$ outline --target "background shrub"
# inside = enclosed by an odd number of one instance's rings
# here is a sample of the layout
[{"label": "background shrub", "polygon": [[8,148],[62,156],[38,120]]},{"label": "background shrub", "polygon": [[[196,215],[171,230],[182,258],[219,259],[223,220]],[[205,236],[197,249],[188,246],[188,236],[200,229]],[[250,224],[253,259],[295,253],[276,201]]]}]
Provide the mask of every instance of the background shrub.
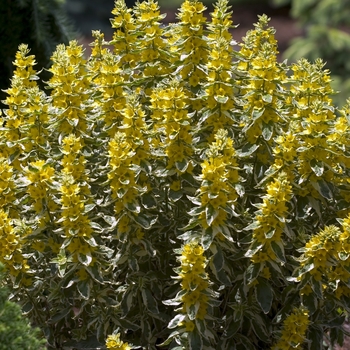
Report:
[{"label": "background shrub", "polygon": [[[35,350],[44,349],[45,340],[39,340],[39,330],[32,328],[26,319],[22,317],[21,308],[13,302],[8,301],[9,293],[2,283],[0,286],[0,350]],[[0,265],[0,278],[3,279],[3,265]]]}]

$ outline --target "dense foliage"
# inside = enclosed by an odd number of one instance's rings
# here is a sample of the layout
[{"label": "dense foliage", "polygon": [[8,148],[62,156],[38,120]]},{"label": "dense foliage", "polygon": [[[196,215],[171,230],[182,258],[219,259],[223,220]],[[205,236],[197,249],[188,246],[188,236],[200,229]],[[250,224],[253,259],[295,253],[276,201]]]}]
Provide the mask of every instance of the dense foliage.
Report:
[{"label": "dense foliage", "polygon": [[342,325],[349,311],[350,283],[350,150],[349,105],[339,109],[333,105],[329,73],[320,59],[312,63],[303,59],[292,65],[277,62],[277,44],[266,16],[262,16],[235,51],[234,30],[227,1],[219,0],[208,20],[202,2],[185,0],[179,11],[177,23],[164,27],[158,5],[152,0],[137,4],[133,10],[127,8],[122,0],[117,0],[113,12],[114,39],[106,43],[102,33],[95,30],[91,56],[85,60],[82,47],[72,40],[68,46],[59,45],[52,56],[52,78],[47,82],[48,96],[38,87],[35,60],[26,45],[21,45],[16,55],[14,76],[8,89],[1,130],[0,189],[0,259],[10,271],[7,280],[15,299],[34,323],[42,328],[51,347],[57,349],[80,342],[104,341],[109,349],[152,348],[162,343],[166,349],[321,349],[326,335],[332,343],[342,342],[344,331]]}]

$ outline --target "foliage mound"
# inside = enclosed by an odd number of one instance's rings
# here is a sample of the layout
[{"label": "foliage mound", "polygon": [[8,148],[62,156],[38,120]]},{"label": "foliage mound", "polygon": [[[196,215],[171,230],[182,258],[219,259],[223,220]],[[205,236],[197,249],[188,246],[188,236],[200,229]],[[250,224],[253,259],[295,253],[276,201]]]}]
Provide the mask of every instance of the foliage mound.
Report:
[{"label": "foliage mound", "polygon": [[41,327],[53,349],[99,341],[110,349],[153,348],[162,344],[167,349],[322,349],[325,335],[331,343],[342,343],[344,332],[343,324],[349,311],[350,283],[350,152],[349,103],[340,109],[333,104],[329,73],[320,59],[312,63],[304,59],[290,65],[276,61],[277,44],[266,16],[262,16],[239,45],[231,38],[234,31],[227,0],[219,0],[207,20],[203,3],[185,0],[177,14],[178,22],[164,27],[158,5],[152,0],[137,4],[132,11],[118,0],[112,13],[113,40],[106,42],[102,33],[95,30],[91,56],[85,60],[82,47],[73,40],[68,46],[59,45],[52,56],[52,78],[46,83],[49,95],[39,88],[35,62],[26,45],[21,45],[14,61],[15,69],[7,95],[0,135],[1,154],[0,163],[0,259],[9,271],[7,282],[12,291],[12,299],[20,303],[32,322]]}]

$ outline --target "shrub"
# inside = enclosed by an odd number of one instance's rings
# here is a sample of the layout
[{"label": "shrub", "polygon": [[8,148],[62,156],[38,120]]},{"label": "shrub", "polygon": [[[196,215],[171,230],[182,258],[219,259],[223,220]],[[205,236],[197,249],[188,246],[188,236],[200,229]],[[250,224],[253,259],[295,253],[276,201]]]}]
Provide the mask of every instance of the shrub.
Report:
[{"label": "shrub", "polygon": [[[19,306],[12,302],[8,301],[9,293],[7,289],[2,285],[0,285],[0,350],[35,350],[44,349],[45,340],[39,340],[39,330],[32,328],[26,319],[22,317],[21,310]],[[1,279],[3,276],[3,265],[0,265]]]},{"label": "shrub", "polygon": [[333,105],[329,73],[320,59],[312,63],[303,59],[289,66],[276,60],[277,44],[267,16],[260,16],[254,30],[248,32],[236,51],[231,32],[233,26],[227,0],[218,0],[209,20],[204,16],[205,7],[198,1],[185,1],[179,10],[177,23],[163,27],[158,6],[153,0],[137,4],[131,11],[122,0],[118,0],[112,13],[113,40],[106,42],[102,33],[95,30],[91,56],[85,60],[82,47],[73,40],[68,46],[59,45],[52,56],[52,77],[47,83],[49,97],[38,86],[35,59],[24,44],[20,46],[14,62],[15,70],[3,113],[4,126],[1,130],[1,197],[0,206],[1,238],[0,259],[7,267],[14,300],[18,301],[34,323],[42,328],[51,347],[58,349],[94,337],[110,348],[152,348],[162,343],[166,349],[323,349],[323,336],[328,335],[332,343],[343,342],[343,324],[349,310],[350,244],[349,117],[350,103],[339,109]]}]

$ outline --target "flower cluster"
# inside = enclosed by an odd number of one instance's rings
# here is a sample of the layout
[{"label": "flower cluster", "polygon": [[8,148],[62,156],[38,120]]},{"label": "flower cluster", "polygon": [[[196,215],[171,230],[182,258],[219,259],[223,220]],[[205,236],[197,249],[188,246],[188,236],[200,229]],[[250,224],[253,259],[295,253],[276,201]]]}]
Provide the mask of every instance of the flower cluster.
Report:
[{"label": "flower cluster", "polygon": [[204,251],[203,247],[196,243],[185,244],[182,250],[182,253],[180,258],[181,264],[179,275],[181,279],[181,287],[184,292],[181,298],[183,304],[182,308],[182,312],[187,315],[186,320],[183,322],[187,331],[192,331],[195,327],[194,319],[198,319],[203,320],[207,314],[208,300],[208,294],[206,291],[209,285],[208,278],[205,270],[206,264],[206,260],[203,255]]},{"label": "flower cluster", "polygon": [[131,168],[132,162],[132,158],[135,154],[132,140],[128,139],[124,133],[117,132],[114,138],[110,141],[109,148],[109,156],[110,158],[109,163],[111,170],[108,175],[113,198],[119,198],[115,205],[115,213],[118,215],[128,203],[132,203],[137,198],[138,194],[136,187],[135,171]]},{"label": "flower cluster", "polygon": [[271,350],[282,350],[303,349],[303,344],[306,339],[306,332],[308,328],[310,322],[309,317],[309,313],[307,309],[303,307],[294,308],[292,313],[284,320],[280,338],[276,344],[272,346]]},{"label": "flower cluster", "polygon": [[142,40],[138,40],[135,49],[139,52],[142,72],[142,77],[146,77],[153,78],[149,81],[154,83],[154,77],[169,73],[170,71],[170,65],[168,65],[167,44],[162,36],[165,33],[161,27],[160,21],[166,16],[160,14],[159,5],[154,0],[150,0],[138,4],[134,7],[136,32],[141,36]]},{"label": "flower cluster", "polygon": [[158,138],[154,140],[154,147],[160,147],[167,157],[167,168],[171,169],[175,166],[179,173],[190,172],[193,167],[190,162],[190,158],[193,152],[191,129],[191,119],[194,115],[189,113],[188,109],[186,92],[181,86],[177,80],[173,80],[169,82],[169,86],[156,88],[153,92],[150,98],[152,111],[152,118],[156,124],[154,129],[160,129],[163,135],[162,140]]},{"label": "flower cluster", "polygon": [[238,182],[239,177],[237,168],[238,164],[235,155],[235,150],[233,146],[233,140],[227,136],[227,131],[221,128],[215,136],[215,141],[209,147],[206,153],[207,159],[201,164],[202,172],[200,176],[202,183],[199,191],[199,195],[201,202],[201,206],[206,209],[199,216],[202,228],[216,227],[216,233],[220,233],[224,226],[229,215],[234,209],[234,203],[238,195],[234,187]]},{"label": "flower cluster", "polygon": [[337,158],[333,156],[332,147],[328,142],[326,135],[330,133],[335,120],[335,116],[330,97],[333,92],[330,85],[329,71],[323,69],[325,64],[320,60],[317,60],[314,65],[303,59],[302,59],[291,67],[293,74],[290,79],[291,81],[291,102],[294,107],[291,113],[293,116],[290,125],[290,132],[295,135],[298,141],[297,149],[299,149],[297,156],[298,162],[296,170],[300,178],[299,184],[301,188],[298,193],[304,196],[310,192],[314,198],[320,197],[313,184],[323,178],[327,181],[331,179],[333,175],[334,171],[327,171],[327,168],[331,169],[337,167],[336,163]]},{"label": "flower cluster", "polygon": [[242,73],[242,89],[244,101],[243,108],[243,117],[241,122],[244,126],[243,130],[246,134],[248,142],[252,144],[256,143],[258,138],[262,135],[264,140],[271,141],[275,131],[275,126],[280,120],[279,111],[281,107],[280,95],[284,89],[283,85],[286,79],[286,69],[279,63],[277,63],[277,47],[273,28],[268,27],[269,18],[264,14],[260,19],[254,30],[248,32],[241,47],[240,54],[244,57],[237,65],[238,72]]},{"label": "flower cluster", "polygon": [[[121,69],[119,60],[109,52],[105,52],[101,51],[97,57],[93,59],[93,62],[90,62],[90,69],[94,76],[93,83],[96,85],[96,89],[101,95],[99,102],[102,111],[101,116],[105,125],[105,129],[112,138],[117,131],[121,121],[121,112],[125,106],[126,102],[125,94],[123,88],[124,78],[122,69]],[[101,40],[97,38],[96,41]]]},{"label": "flower cluster", "polygon": [[206,19],[203,14],[206,8],[202,3],[196,0],[193,1],[187,0],[181,4],[180,12],[177,16],[181,24],[175,27],[174,37],[170,40],[175,54],[182,53],[180,58],[182,62],[180,71],[179,72],[184,80],[185,78],[191,87],[196,87],[205,76],[203,70],[199,68],[199,64],[205,64],[207,61],[208,52],[206,43],[202,36],[203,34],[203,30]]},{"label": "flower cluster", "polygon": [[106,345],[107,349],[112,350],[130,350],[131,348],[127,342],[122,342],[124,341],[120,340],[120,335],[118,332],[117,334],[113,334],[108,336],[106,341]]},{"label": "flower cluster", "polygon": [[81,45],[78,45],[77,41],[71,41],[68,47],[62,44],[57,46],[56,50],[51,57],[53,64],[49,70],[53,75],[48,84],[51,89],[52,104],[56,108],[55,115],[56,119],[55,122],[59,124],[58,130],[67,134],[71,133],[76,129],[85,133],[89,132],[86,117],[87,113],[88,115],[90,94],[89,92],[90,82],[90,77],[84,73],[86,68],[86,62],[83,56],[83,49]]},{"label": "flower cluster", "polygon": [[[0,209],[0,238],[1,242],[0,251],[0,262],[4,264],[9,271],[12,276],[17,276],[21,272],[25,272],[30,268],[27,264],[27,259],[24,258],[22,254],[22,247],[25,237],[22,233],[19,227],[14,227],[11,219],[6,212],[2,209]],[[28,234],[29,232],[25,233]]]},{"label": "flower cluster", "polygon": [[118,0],[115,2],[115,6],[111,13],[115,16],[111,20],[111,26],[115,29],[111,43],[114,47],[115,52],[117,53],[120,58],[120,65],[127,67],[135,67],[138,57],[134,53],[134,44],[136,43],[137,37],[135,19],[133,15],[132,10],[127,8],[124,0]]},{"label": "flower cluster", "polygon": [[89,203],[90,195],[90,189],[86,182],[88,179],[85,168],[85,158],[82,154],[83,142],[80,137],[77,137],[71,134],[62,140],[61,151],[64,155],[61,162],[62,166],[61,175],[61,183],[60,190],[61,196],[60,200],[62,207],[61,219],[58,221],[64,230],[64,237],[68,240],[67,249],[73,256],[73,261],[77,263],[78,259],[86,265],[90,265],[93,259],[92,254],[97,246],[90,239],[92,236],[93,231],[89,217],[87,213],[89,207],[94,206],[93,204]]},{"label": "flower cluster", "polygon": [[[11,156],[14,160],[13,164],[16,169],[20,170],[20,162],[17,157],[24,151],[17,143],[17,141],[22,139],[26,133],[21,132],[21,127],[28,128],[28,124],[32,126],[32,121],[28,119],[30,114],[32,119],[36,116],[35,110],[40,107],[30,103],[33,98],[37,98],[38,89],[36,82],[37,77],[36,72],[32,67],[36,64],[34,55],[29,55],[29,50],[27,45],[21,44],[16,54],[16,58],[13,64],[16,66],[13,77],[11,80],[11,87],[5,91],[9,95],[4,102],[8,105],[8,109],[4,111],[6,124],[6,128],[4,131],[3,136],[5,139],[5,144],[1,151],[3,157]],[[30,152],[30,147],[25,150]],[[29,94],[30,89],[34,90]],[[43,112],[48,109],[46,106]],[[28,138],[25,143],[28,144]],[[42,118],[44,118],[45,112]]]},{"label": "flower cluster", "polygon": [[263,202],[256,206],[260,208],[256,213],[256,227],[253,232],[253,242],[261,248],[256,250],[251,258],[252,262],[259,263],[271,260],[273,261],[281,259],[281,254],[276,255],[276,251],[284,252],[282,235],[286,220],[286,216],[288,209],[287,204],[290,200],[292,195],[292,188],[287,178],[286,173],[281,172],[278,177],[267,186],[267,193],[263,198]]},{"label": "flower cluster", "polygon": [[55,171],[53,167],[48,164],[43,160],[38,160],[28,164],[26,168],[26,177],[29,182],[27,189],[27,192],[33,201],[33,208],[37,214],[43,211],[43,209],[49,209],[54,210],[56,206],[50,195],[48,190],[49,186],[53,182],[54,178]]},{"label": "flower cluster", "polygon": [[0,158],[0,208],[6,208],[13,206],[13,202],[15,201],[15,190],[16,186],[14,178],[14,172],[13,167],[9,164],[5,158]]},{"label": "flower cluster", "polygon": [[[313,236],[305,245],[304,253],[301,260],[300,272],[298,278],[302,280],[307,277],[306,273],[311,275],[316,282],[325,283],[324,288],[329,290],[339,299],[343,296],[350,297],[350,289],[348,286],[348,281],[350,277],[349,266],[350,268],[350,217],[346,217],[343,221],[343,231],[333,225],[327,226],[316,235]],[[311,288],[302,289],[302,293],[309,294]]]},{"label": "flower cluster", "polygon": [[208,27],[210,34],[208,34],[208,48],[209,50],[208,61],[206,65],[207,71],[207,83],[203,84],[205,89],[205,104],[210,110],[214,110],[211,114],[205,121],[208,126],[212,127],[212,135],[209,139],[209,143],[213,138],[215,133],[220,129],[233,125],[233,120],[228,111],[233,109],[234,105],[233,99],[234,93],[234,88],[231,83],[233,78],[233,67],[232,58],[233,54],[232,39],[229,30],[233,27],[231,17],[231,13],[225,1],[219,1],[215,6],[214,12],[211,14],[212,20]]}]

